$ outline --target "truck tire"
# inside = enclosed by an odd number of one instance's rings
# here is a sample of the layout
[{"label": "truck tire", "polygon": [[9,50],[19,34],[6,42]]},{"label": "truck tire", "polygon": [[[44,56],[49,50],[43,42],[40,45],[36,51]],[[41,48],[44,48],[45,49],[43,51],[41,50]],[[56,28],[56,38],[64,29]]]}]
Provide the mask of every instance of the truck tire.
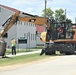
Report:
[{"label": "truck tire", "polygon": [[55,51],[47,51],[46,50],[45,55],[54,55],[55,53]]}]

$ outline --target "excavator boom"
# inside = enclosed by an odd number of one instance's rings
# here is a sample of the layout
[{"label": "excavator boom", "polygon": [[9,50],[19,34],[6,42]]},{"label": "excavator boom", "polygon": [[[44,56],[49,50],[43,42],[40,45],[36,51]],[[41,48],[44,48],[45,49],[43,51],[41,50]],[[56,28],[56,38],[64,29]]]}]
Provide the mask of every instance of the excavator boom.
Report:
[{"label": "excavator boom", "polygon": [[49,29],[50,24],[48,19],[43,17],[41,17],[35,16],[37,17],[33,16],[35,17],[29,16],[30,17],[25,16],[27,17],[22,17],[20,16],[20,12],[17,12],[9,18],[2,26],[3,28],[0,32],[0,37],[4,36],[5,33],[18,21],[23,21],[33,23],[37,25],[44,25],[45,23],[46,27],[48,27]]},{"label": "excavator boom", "polygon": [[19,17],[19,21],[24,21],[33,23],[37,25],[42,25],[46,24],[46,25],[49,29],[50,25],[49,20],[47,18],[41,17]]},{"label": "excavator boom", "polygon": [[0,39],[3,35],[4,37],[4,35],[14,24],[15,23],[17,22],[17,19],[20,13],[21,12],[18,12],[16,13],[9,18],[2,26],[3,28],[0,33]]},{"label": "excavator boom", "polygon": [[[19,14],[22,14],[21,12],[17,12],[9,18],[2,26],[2,30],[0,32],[0,40],[1,42],[0,43],[4,42],[3,43],[5,44],[0,44],[2,47],[1,48],[3,49],[0,49],[0,56],[4,56],[6,51],[6,43],[2,38],[9,29],[18,21],[23,21],[33,23],[37,25],[45,25],[43,24],[47,25],[45,26],[49,28],[50,24],[48,19],[43,17],[34,16],[30,15],[27,17],[28,16],[23,17]],[[25,14],[25,15],[29,15],[27,14]],[[24,14],[23,14],[23,15],[24,15]]]}]

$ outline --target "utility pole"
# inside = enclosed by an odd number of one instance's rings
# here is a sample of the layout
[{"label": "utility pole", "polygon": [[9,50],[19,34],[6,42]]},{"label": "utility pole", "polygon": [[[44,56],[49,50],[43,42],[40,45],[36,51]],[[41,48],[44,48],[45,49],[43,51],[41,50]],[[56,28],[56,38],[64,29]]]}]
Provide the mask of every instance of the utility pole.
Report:
[{"label": "utility pole", "polygon": [[45,0],[45,18],[46,16],[46,7],[47,1]]},{"label": "utility pole", "polygon": [[75,24],[76,22],[76,16],[75,18]]},{"label": "utility pole", "polygon": [[66,8],[65,10],[65,23],[66,21]]},{"label": "utility pole", "polygon": [[[46,17],[46,5],[47,1],[45,0],[45,19]],[[46,25],[44,23],[45,30],[46,32]],[[46,45],[46,43],[44,43],[44,48]]]},{"label": "utility pole", "polygon": [[[46,10],[47,0],[45,0],[45,19],[46,17]],[[45,32],[46,30],[46,24],[44,24],[45,28]]]},{"label": "utility pole", "polygon": [[66,8],[65,10],[65,19],[64,30],[64,38],[66,38]]}]

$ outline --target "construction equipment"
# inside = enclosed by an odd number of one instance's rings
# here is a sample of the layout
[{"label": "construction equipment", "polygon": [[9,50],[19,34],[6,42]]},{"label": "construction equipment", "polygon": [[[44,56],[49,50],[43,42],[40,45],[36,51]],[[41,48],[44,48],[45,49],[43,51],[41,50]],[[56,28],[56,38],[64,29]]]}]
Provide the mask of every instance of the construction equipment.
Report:
[{"label": "construction equipment", "polygon": [[[45,36],[46,36],[48,40],[44,43],[46,43],[46,47],[43,49],[42,50],[41,54],[40,55],[44,54],[45,53],[47,55],[51,55],[56,53],[56,51],[59,51],[61,53],[65,53],[66,55],[75,54],[76,48],[76,25],[74,24],[67,25],[69,24],[66,22],[59,23],[55,22],[51,22],[50,27],[47,31],[47,33],[43,35],[43,34],[41,34],[42,36],[40,37]],[[41,39],[44,40],[44,38]]]},{"label": "construction equipment", "polygon": [[[1,30],[0,35],[0,39],[3,35],[4,37],[4,35],[14,24],[15,23],[18,21],[24,21],[34,23],[37,25],[44,25],[45,23],[46,30],[47,31],[42,33],[40,38],[43,43],[44,41],[46,45],[44,49],[42,49],[42,51],[40,55],[42,55],[44,53],[47,55],[55,54],[56,51],[60,51],[60,53],[70,54],[74,54],[76,49],[76,35],[75,37],[76,33],[76,28],[72,27],[71,25],[67,26],[66,22],[60,23],[54,22],[50,20],[47,18],[30,15],[28,18],[28,16],[24,17],[20,16],[20,13],[22,12],[18,12],[16,13],[9,18],[2,26],[3,26],[3,30]],[[5,54],[6,47],[7,46],[1,45],[5,47],[3,51],[3,49],[0,50],[1,53],[0,54],[4,53],[2,54],[4,55],[0,55],[0,56],[4,56]],[[23,13],[21,14],[28,15],[24,13]]]},{"label": "construction equipment", "polygon": [[[31,15],[24,13],[23,13],[19,11],[20,12],[17,12],[14,14],[9,18],[8,19],[2,26],[2,30],[0,32],[0,39],[1,37],[0,42],[0,56],[4,56],[6,51],[6,43],[2,38],[9,29],[18,21],[24,21],[34,23],[37,25],[43,25],[45,23],[48,27],[49,29],[49,23],[47,18],[40,17],[32,15]],[[29,15],[27,16],[24,17],[24,16],[22,18],[21,14],[23,15]]]}]

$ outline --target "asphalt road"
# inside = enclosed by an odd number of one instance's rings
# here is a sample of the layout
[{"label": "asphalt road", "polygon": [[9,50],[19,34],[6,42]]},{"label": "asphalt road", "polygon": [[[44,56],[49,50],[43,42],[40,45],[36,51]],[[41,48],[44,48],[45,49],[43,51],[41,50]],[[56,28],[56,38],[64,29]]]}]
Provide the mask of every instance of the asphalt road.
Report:
[{"label": "asphalt road", "polygon": [[33,65],[24,66],[19,68],[8,70],[0,71],[0,75],[76,75],[76,55],[71,55],[67,56],[61,56],[59,57],[58,55],[58,58],[52,60],[48,60],[44,62],[37,63],[31,64]]}]

